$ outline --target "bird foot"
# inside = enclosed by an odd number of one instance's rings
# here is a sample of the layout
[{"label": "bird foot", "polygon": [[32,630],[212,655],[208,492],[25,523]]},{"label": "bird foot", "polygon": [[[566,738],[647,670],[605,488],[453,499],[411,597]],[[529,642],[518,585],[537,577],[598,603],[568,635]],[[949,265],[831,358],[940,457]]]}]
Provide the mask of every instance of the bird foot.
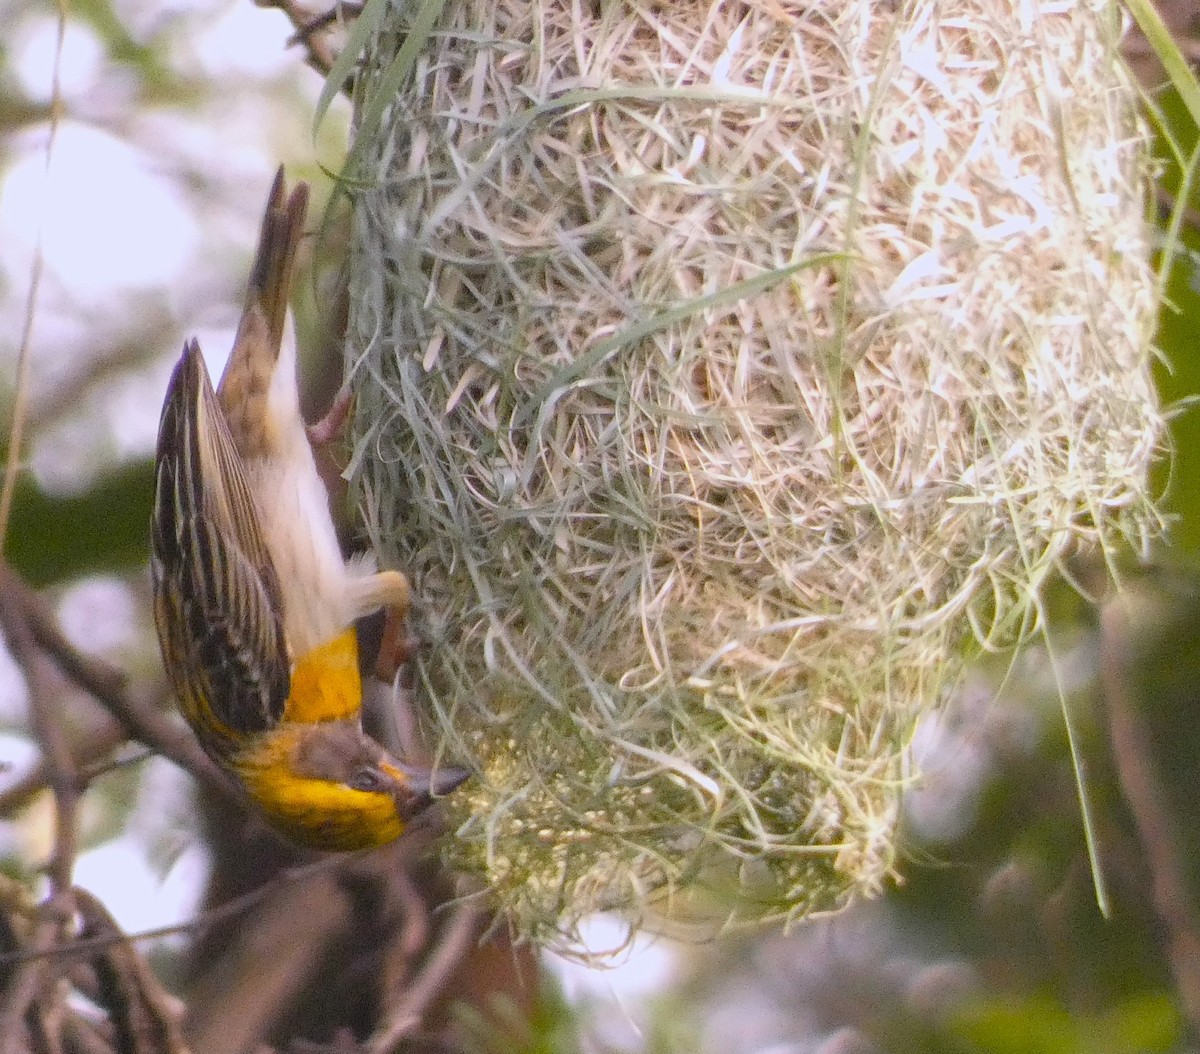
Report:
[{"label": "bird foot", "polygon": [[384,622],[379,649],[376,657],[374,670],[376,677],[387,683],[392,683],[398,671],[415,655],[420,644],[420,640],[411,630],[407,621],[407,605],[404,608],[390,606],[384,609]]},{"label": "bird foot", "polygon": [[339,390],[326,414],[318,421],[305,427],[310,443],[314,446],[319,447],[327,445],[342,432],[348,417],[352,401],[352,394],[348,386],[344,386]]},{"label": "bird foot", "polygon": [[293,22],[297,29],[287,42],[288,46],[299,44],[308,45],[311,38],[315,33],[342,21],[346,14],[356,17],[361,13],[364,4],[349,0],[343,0],[324,12],[301,23]]}]

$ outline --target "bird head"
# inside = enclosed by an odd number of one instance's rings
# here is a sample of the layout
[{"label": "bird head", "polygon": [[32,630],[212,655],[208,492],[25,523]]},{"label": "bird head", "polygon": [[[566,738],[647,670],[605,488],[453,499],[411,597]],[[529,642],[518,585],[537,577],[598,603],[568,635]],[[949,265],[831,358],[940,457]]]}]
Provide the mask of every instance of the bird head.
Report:
[{"label": "bird head", "polygon": [[244,782],[269,823],[297,843],[312,848],[344,851],[383,845],[397,838],[410,820],[428,808],[436,797],[449,793],[467,778],[467,771],[457,768],[426,769],[400,762],[362,732],[356,721],[344,720],[310,724],[284,722],[239,754],[235,763]]}]

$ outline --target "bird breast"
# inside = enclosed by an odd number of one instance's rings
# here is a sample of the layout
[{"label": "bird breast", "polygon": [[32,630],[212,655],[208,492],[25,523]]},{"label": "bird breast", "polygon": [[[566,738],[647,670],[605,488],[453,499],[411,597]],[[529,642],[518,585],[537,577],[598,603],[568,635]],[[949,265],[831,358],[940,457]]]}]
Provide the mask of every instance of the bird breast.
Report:
[{"label": "bird breast", "polygon": [[354,620],[347,594],[347,571],[330,514],[327,491],[319,476],[307,439],[302,437],[303,447],[288,452],[282,459],[257,459],[245,465],[248,483],[256,503],[262,530],[282,588],[284,632],[293,656],[301,656],[342,632]]}]

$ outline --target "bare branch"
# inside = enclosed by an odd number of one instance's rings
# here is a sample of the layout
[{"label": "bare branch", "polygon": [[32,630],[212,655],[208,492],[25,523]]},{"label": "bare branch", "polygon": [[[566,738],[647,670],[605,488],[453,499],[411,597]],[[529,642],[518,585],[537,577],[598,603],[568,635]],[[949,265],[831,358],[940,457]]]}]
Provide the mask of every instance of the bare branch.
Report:
[{"label": "bare branch", "polygon": [[293,0],[255,0],[258,6],[266,8],[277,8],[287,16],[296,31],[287,43],[301,45],[306,49],[306,63],[322,76],[327,76],[340,50],[333,46],[330,31],[339,27],[346,12],[357,14],[361,9],[361,4],[342,1],[334,3],[329,9],[315,16],[303,5]]},{"label": "bare branch", "polygon": [[275,889],[275,895],[262,904],[238,931],[213,971],[194,984],[189,1003],[188,1035],[195,1049],[211,1054],[239,1054],[259,1043],[318,972],[330,945],[348,928],[353,906],[336,874],[326,872],[299,886]]},{"label": "bare branch", "polygon": [[[102,761],[128,739],[124,726],[106,714],[97,726],[88,730],[72,748],[76,769],[82,773],[85,783],[102,770]],[[27,805],[32,798],[50,785],[51,767],[45,759],[41,759],[31,768],[8,786],[0,795],[0,816],[6,816]]]},{"label": "bare branch", "polygon": [[62,710],[52,702],[25,608],[14,593],[0,588],[0,622],[14,659],[21,668],[28,686],[30,719],[47,767],[48,781],[54,795],[56,816],[54,856],[49,865],[55,893],[66,895],[73,887],[72,876],[76,852],[76,809],[81,790],[78,769],[62,723]]},{"label": "bare branch", "polygon": [[1101,662],[1102,684],[1108,710],[1111,743],[1122,789],[1140,836],[1152,878],[1153,903],[1166,931],[1166,951],[1182,1006],[1194,1030],[1200,1032],[1200,934],[1168,800],[1154,769],[1151,739],[1130,686],[1133,660],[1129,650],[1133,623],[1129,606],[1136,602],[1129,594],[1121,594],[1105,606],[1101,620]]},{"label": "bare branch", "polygon": [[375,1032],[367,1046],[368,1054],[391,1054],[404,1039],[414,1034],[421,1026],[425,1013],[446,985],[476,942],[482,930],[485,914],[479,906],[469,901],[461,901],[454,907],[453,912],[433,951],[412,984],[388,1015],[382,1027]]},{"label": "bare branch", "polygon": [[35,641],[70,679],[94,697],[138,740],[174,762],[220,794],[244,801],[239,788],[209,759],[189,732],[165,716],[160,704],[166,693],[165,686],[135,693],[128,691],[125,676],[109,663],[82,654],[63,633],[44,603],[7,564],[0,562],[0,595],[21,611]]},{"label": "bare branch", "polygon": [[183,1009],[162,988],[102,904],[86,890],[76,889],[75,894],[85,936],[103,936],[115,938],[105,951],[96,956],[96,967],[99,984],[99,1002],[108,1009],[115,1030],[117,1048],[126,1054],[188,1054],[179,1024]]},{"label": "bare branch", "polygon": [[29,949],[35,956],[13,972],[0,1000],[0,1054],[25,1054],[24,1041],[27,1034],[26,1015],[46,988],[48,981],[53,975],[54,967],[45,955],[56,943],[60,930],[61,921],[47,915],[40,920],[29,943]]}]

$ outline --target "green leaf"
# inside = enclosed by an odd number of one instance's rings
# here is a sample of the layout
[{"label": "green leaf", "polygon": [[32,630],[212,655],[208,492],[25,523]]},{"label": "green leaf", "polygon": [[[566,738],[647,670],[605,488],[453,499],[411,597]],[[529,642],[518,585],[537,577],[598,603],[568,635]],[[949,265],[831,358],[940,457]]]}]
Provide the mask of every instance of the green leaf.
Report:
[{"label": "green leaf", "polygon": [[1126,5],[1162,64],[1171,81],[1195,123],[1200,126],[1200,86],[1187,61],[1175,43],[1170,31],[1163,22],[1151,0],[1128,0]]},{"label": "green leaf", "polygon": [[367,42],[377,29],[386,10],[388,0],[368,0],[350,27],[345,44],[332,65],[323,85],[315,107],[312,133],[314,138],[332,102],[351,77]]},{"label": "green leaf", "polygon": [[441,16],[446,0],[424,0],[407,30],[404,41],[388,68],[373,89],[363,105],[355,132],[355,143],[344,170],[356,179],[355,172],[361,154],[362,145],[373,140],[386,109],[395,102],[400,87],[413,68],[417,58]]},{"label": "green leaf", "polygon": [[46,494],[26,478],[18,482],[10,521],[5,554],[10,564],[34,586],[42,586],[90,573],[126,570],[144,563],[149,557],[149,523],[153,499],[153,465],[148,461],[123,466],[100,479],[85,493],[64,498]]}]

